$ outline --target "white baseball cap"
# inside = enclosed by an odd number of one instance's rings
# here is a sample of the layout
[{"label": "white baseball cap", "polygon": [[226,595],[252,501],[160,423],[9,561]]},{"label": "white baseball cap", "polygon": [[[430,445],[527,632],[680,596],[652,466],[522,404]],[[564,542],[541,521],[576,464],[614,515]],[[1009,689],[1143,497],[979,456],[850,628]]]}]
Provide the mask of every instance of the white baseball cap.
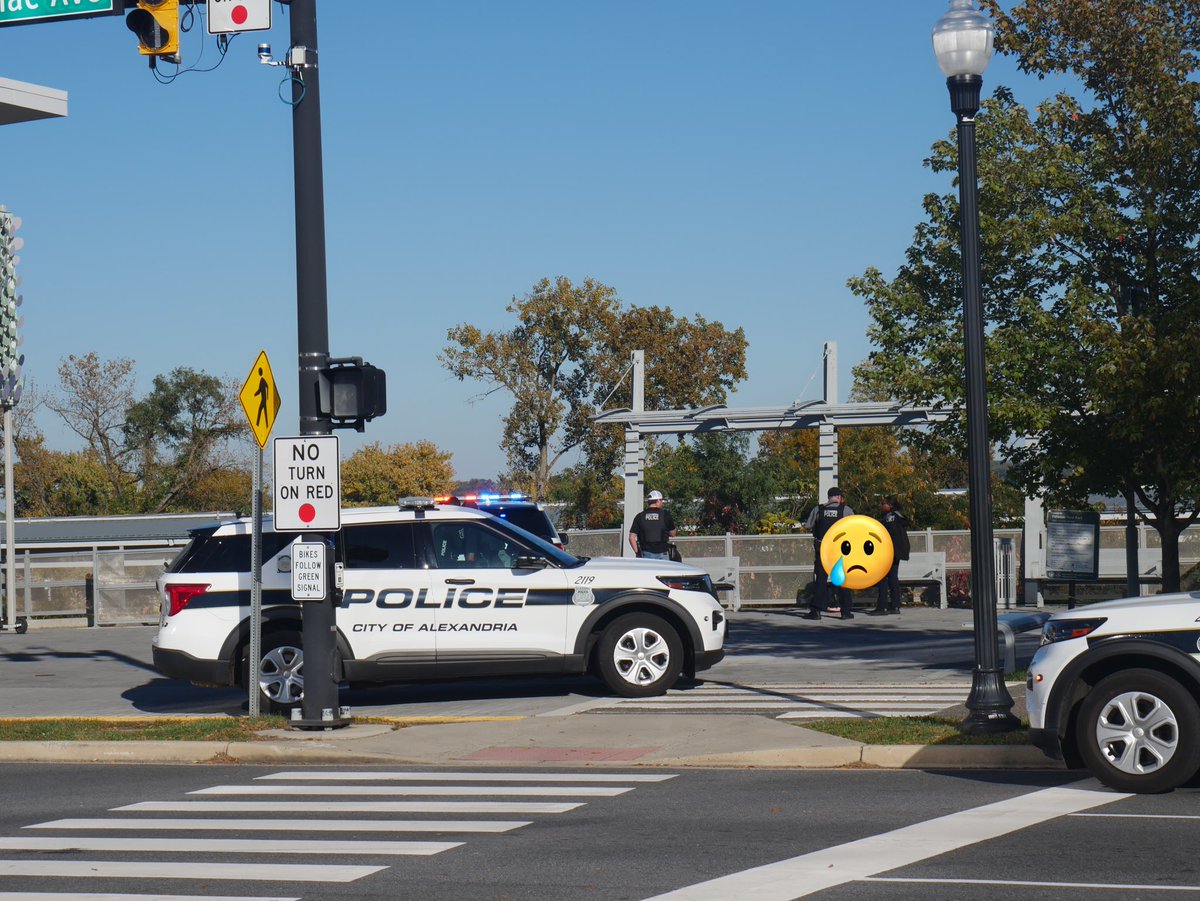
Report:
[{"label": "white baseball cap", "polygon": [[656,490],[651,490],[648,495],[648,499],[652,501],[663,500],[663,495],[660,491]]}]

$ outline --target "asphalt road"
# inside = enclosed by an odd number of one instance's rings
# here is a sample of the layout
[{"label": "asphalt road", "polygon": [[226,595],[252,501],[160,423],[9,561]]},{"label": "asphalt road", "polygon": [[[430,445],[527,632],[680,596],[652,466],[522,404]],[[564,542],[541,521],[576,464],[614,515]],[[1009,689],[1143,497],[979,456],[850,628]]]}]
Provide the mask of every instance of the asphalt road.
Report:
[{"label": "asphalt road", "polygon": [[[796,610],[732,613],[726,659],[700,677],[707,682],[746,686],[811,685],[825,683],[905,684],[926,683],[969,684],[974,655],[973,632],[962,627],[971,620],[971,610],[907,609],[902,616],[873,618],[862,615],[851,621],[828,618],[816,624],[800,619]],[[26,634],[0,633],[0,690],[3,694],[3,716],[36,716],[237,713],[246,700],[240,691],[198,688],[161,677],[153,668],[150,642],[154,627],[76,628],[35,628]],[[360,715],[415,716],[476,716],[535,715],[570,710],[609,698],[601,683],[586,677],[572,677],[401,685],[342,691],[340,701]],[[1018,638],[1018,663],[1027,662],[1038,642],[1036,632]]]},{"label": "asphalt road", "polygon": [[[90,893],[155,893],[152,897],[453,899],[661,899],[665,901],[715,901],[728,898],[783,899],[1045,899],[1094,895],[1125,899],[1200,895],[1195,848],[1200,840],[1200,809],[1196,790],[1128,798],[1060,773],[999,773],[844,770],[829,771],[695,770],[580,771],[582,782],[555,772],[521,771],[506,779],[503,771],[366,771],[361,768],[291,769],[233,766],[11,765],[0,773],[0,897],[77,897]],[[380,810],[378,804],[418,804],[419,810]],[[249,841],[282,841],[274,850],[250,846]],[[479,804],[519,804],[512,810],[477,808]],[[366,806],[350,812],[328,806],[351,802]]]}]

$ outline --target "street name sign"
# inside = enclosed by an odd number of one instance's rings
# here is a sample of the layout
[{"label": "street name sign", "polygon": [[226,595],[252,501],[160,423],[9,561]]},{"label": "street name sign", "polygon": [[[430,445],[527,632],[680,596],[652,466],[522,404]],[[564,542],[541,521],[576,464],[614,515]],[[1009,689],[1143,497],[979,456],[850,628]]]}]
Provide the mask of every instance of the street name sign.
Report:
[{"label": "street name sign", "polygon": [[326,597],[326,545],[322,542],[297,540],[292,546],[291,561],[291,595],[294,600],[309,601],[323,601]]},{"label": "street name sign", "polygon": [[249,31],[271,29],[271,0],[207,0],[207,13],[208,33],[213,34],[239,33]]},{"label": "street name sign", "polygon": [[125,0],[0,0],[0,26],[31,24],[47,21],[71,18],[83,18],[118,15],[123,13]]},{"label": "street name sign", "polygon": [[274,529],[278,532],[335,531],[340,530],[340,450],[338,436],[276,437],[273,444]]},{"label": "street name sign", "polygon": [[260,448],[264,449],[281,405],[281,400],[277,391],[268,357],[264,350],[260,352],[239,394],[239,399]]}]

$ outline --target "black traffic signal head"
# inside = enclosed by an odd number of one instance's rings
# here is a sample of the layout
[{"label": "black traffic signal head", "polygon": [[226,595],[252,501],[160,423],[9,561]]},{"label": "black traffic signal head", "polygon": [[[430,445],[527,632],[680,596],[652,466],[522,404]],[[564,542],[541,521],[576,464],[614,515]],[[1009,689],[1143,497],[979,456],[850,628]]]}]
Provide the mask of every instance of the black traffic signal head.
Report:
[{"label": "black traffic signal head", "polygon": [[363,423],[386,413],[386,376],[384,371],[368,363],[363,363],[359,357],[333,361],[320,372],[318,409],[321,414],[330,418],[334,428],[353,428],[362,432]]},{"label": "black traffic signal head", "polygon": [[177,54],[179,49],[179,0],[138,0],[136,9],[131,11],[126,18],[127,27],[138,37],[140,53],[144,55],[163,56]]}]

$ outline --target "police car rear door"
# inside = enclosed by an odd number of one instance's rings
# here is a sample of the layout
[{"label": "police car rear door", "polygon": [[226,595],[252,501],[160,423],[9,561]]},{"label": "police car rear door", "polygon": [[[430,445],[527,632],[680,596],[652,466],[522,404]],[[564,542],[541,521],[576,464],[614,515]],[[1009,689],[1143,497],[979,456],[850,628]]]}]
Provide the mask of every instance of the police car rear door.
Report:
[{"label": "police car rear door", "polygon": [[[566,611],[570,601],[566,572],[537,549],[521,542],[520,537],[480,519],[434,521],[430,523],[435,568],[431,593],[440,603],[436,645],[439,676],[557,671],[562,665],[566,639]],[[540,565],[518,567],[519,558],[532,558]]]},{"label": "police car rear door", "polygon": [[344,567],[344,587],[342,603],[337,615],[337,625],[348,641],[356,660],[374,660],[400,678],[432,676],[435,662],[436,605],[430,600],[431,576],[428,567],[418,560],[416,526],[411,521],[344,524],[341,535]]}]

